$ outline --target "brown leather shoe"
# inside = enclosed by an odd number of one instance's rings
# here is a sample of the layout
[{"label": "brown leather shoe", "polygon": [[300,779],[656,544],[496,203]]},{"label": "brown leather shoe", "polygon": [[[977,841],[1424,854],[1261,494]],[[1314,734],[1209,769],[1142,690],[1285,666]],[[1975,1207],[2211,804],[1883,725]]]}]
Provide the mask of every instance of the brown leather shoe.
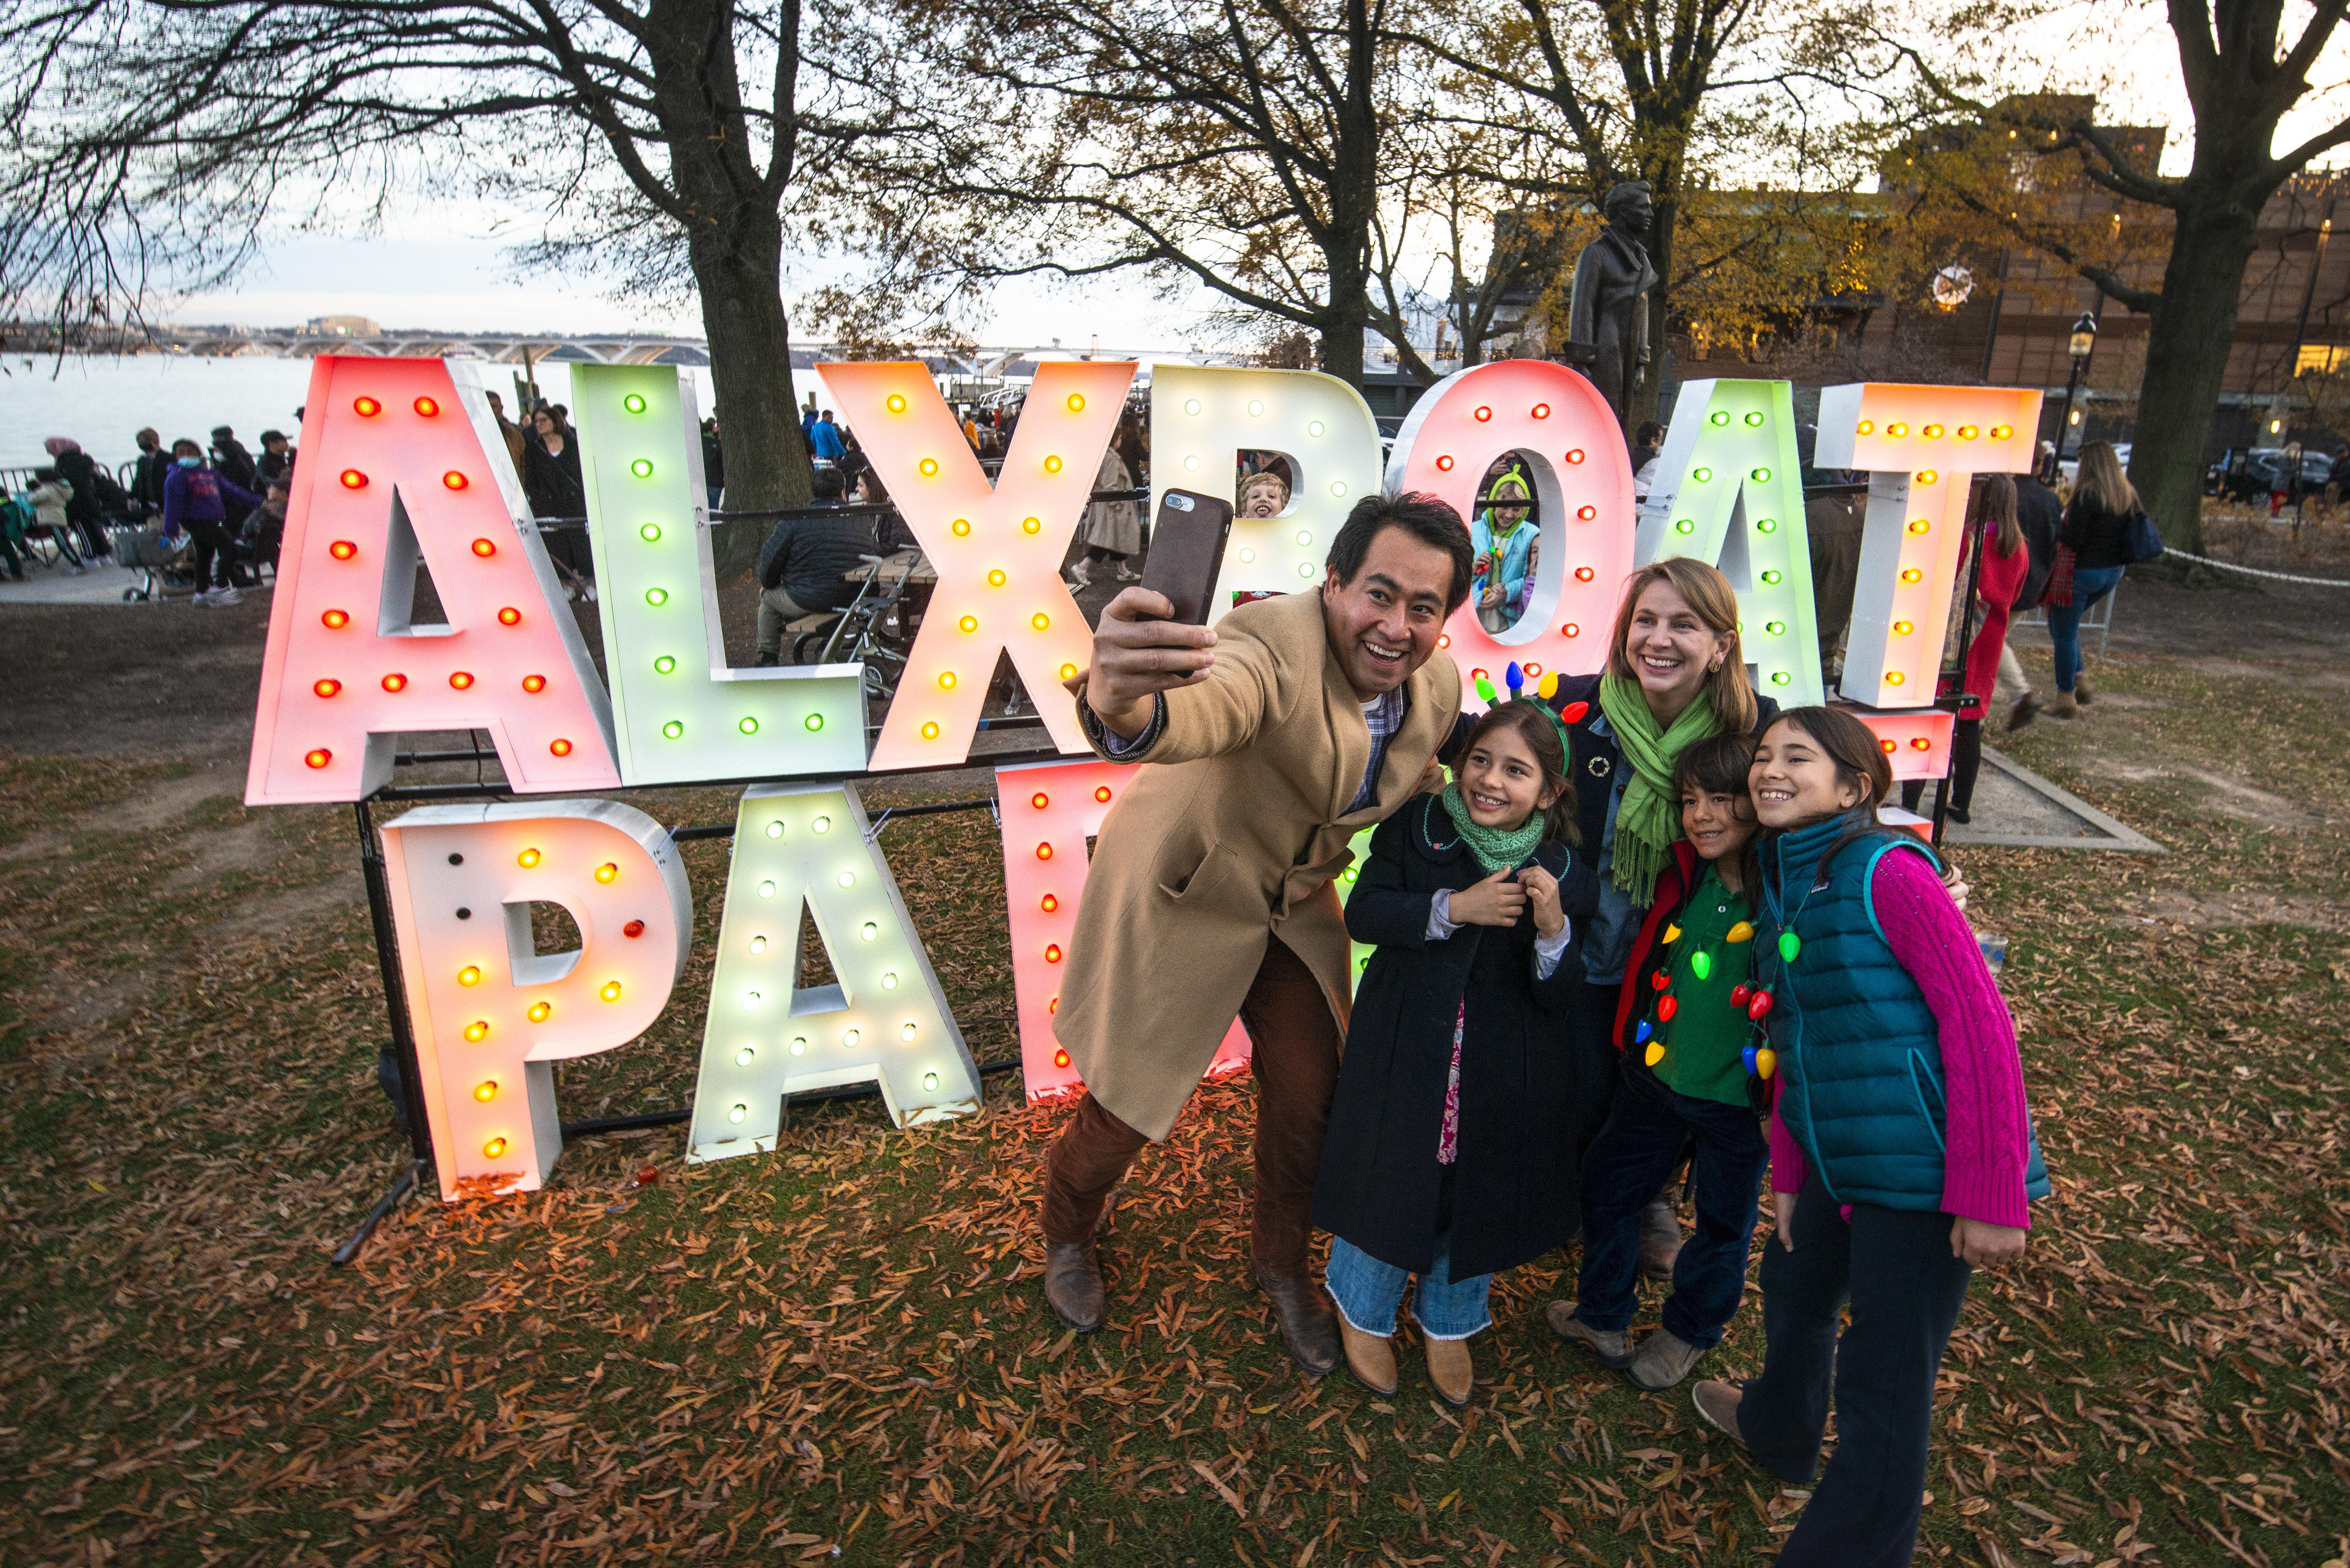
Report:
[{"label": "brown leather shoe", "polygon": [[1700,1381],[1692,1391],[1693,1404],[1702,1418],[1742,1447],[1746,1446],[1739,1427],[1738,1412],[1742,1397],[1742,1387],[1739,1383],[1720,1379]]},{"label": "brown leather shoe", "polygon": [[1426,1338],[1425,1345],[1430,1379],[1438,1393],[1447,1403],[1456,1407],[1465,1407],[1471,1399],[1474,1385],[1473,1363],[1467,1341]]},{"label": "brown leather shoe", "polygon": [[1068,1328],[1080,1332],[1090,1332],[1099,1327],[1106,1314],[1105,1289],[1091,1243],[1048,1243],[1045,1248],[1044,1293],[1055,1316]]},{"label": "brown leather shoe", "polygon": [[1393,1396],[1399,1386],[1399,1374],[1391,1340],[1362,1332],[1340,1317],[1338,1322],[1348,1368],[1357,1381],[1368,1390],[1383,1397]]},{"label": "brown leather shoe", "polygon": [[1271,1303],[1286,1352],[1301,1369],[1316,1377],[1328,1374],[1341,1360],[1341,1342],[1336,1315],[1310,1278],[1273,1276],[1261,1265],[1253,1265],[1254,1282]]}]

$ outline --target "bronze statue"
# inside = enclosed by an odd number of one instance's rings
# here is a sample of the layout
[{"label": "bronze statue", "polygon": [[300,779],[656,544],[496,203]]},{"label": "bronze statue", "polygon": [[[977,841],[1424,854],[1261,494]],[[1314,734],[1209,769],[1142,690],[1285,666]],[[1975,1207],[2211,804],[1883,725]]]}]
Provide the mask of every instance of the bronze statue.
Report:
[{"label": "bronze statue", "polygon": [[1583,368],[1628,431],[1633,395],[1642,386],[1649,356],[1648,292],[1659,279],[1642,244],[1653,219],[1650,185],[1637,182],[1617,184],[1607,192],[1601,204],[1607,226],[1578,254],[1573,281],[1569,334],[1571,360]]}]

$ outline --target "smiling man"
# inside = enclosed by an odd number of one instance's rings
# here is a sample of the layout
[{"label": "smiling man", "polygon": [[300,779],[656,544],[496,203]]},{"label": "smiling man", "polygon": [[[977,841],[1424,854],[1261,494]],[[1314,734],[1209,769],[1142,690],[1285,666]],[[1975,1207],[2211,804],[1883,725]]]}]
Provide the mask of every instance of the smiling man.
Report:
[{"label": "smiling man", "polygon": [[1088,737],[1106,758],[1147,763],[1104,822],[1076,924],[1054,1030],[1089,1088],[1048,1158],[1043,1209],[1048,1303],[1070,1328],[1098,1327],[1106,1306],[1092,1241],[1107,1199],[1146,1143],[1167,1137],[1236,1014],[1249,1029],[1257,1091],[1253,1235],[1253,1279],[1269,1299],[1289,1355],[1315,1376],[1338,1362],[1336,1321],[1307,1271],[1311,1201],[1351,998],[1350,949],[1333,881],[1349,862],[1348,839],[1409,800],[1460,714],[1460,673],[1437,647],[1445,619],[1468,596],[1472,559],[1469,531],[1449,504],[1419,493],[1362,501],[1332,543],[1321,590],[1238,607],[1211,628],[1173,623],[1162,596],[1129,587],[1105,608],[1087,672],[1071,683]]}]

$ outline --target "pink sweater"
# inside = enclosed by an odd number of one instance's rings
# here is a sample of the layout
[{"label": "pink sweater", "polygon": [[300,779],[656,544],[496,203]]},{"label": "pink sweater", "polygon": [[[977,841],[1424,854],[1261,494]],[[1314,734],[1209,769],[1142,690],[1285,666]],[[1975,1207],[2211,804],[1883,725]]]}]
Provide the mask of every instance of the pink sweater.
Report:
[{"label": "pink sweater", "polygon": [[[1929,865],[1921,857],[1902,853],[1884,855],[1876,864],[1871,890],[1877,912],[1894,955],[1917,982],[1937,1023],[1946,1097],[1944,1211],[2002,1227],[2030,1227],[2024,1188],[2030,1130],[2013,1022],[1983,961],[1976,937]],[[1774,1106],[1769,1125],[1773,1192],[1800,1192],[1807,1171],[1804,1152],[1783,1123]]]}]

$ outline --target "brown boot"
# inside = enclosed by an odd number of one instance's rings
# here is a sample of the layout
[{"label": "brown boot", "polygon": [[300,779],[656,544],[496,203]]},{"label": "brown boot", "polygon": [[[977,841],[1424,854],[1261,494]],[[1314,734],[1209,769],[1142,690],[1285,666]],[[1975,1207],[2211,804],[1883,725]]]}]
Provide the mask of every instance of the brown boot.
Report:
[{"label": "brown boot", "polygon": [[1444,1340],[1430,1337],[1424,1340],[1430,1379],[1438,1393],[1447,1403],[1456,1407],[1467,1407],[1473,1394],[1474,1376],[1472,1360],[1467,1340]]},{"label": "brown boot", "polygon": [[1391,1340],[1364,1333],[1341,1317],[1338,1321],[1347,1366],[1357,1381],[1368,1390],[1382,1397],[1394,1396],[1399,1385],[1399,1374]]},{"label": "brown boot", "polygon": [[1684,1241],[1677,1207],[1669,1194],[1652,1200],[1642,1211],[1638,1272],[1651,1280],[1669,1281]]},{"label": "brown boot", "polygon": [[1261,1264],[1253,1266],[1255,1283],[1270,1302],[1286,1352],[1300,1368],[1316,1378],[1330,1372],[1342,1357],[1337,1317],[1310,1278],[1272,1276]]},{"label": "brown boot", "polygon": [[2074,695],[2078,704],[2086,705],[2094,701],[2095,698],[2094,693],[2085,679],[2076,675]]},{"label": "brown boot", "polygon": [[2004,728],[2011,732],[2029,725],[2040,713],[2044,706],[2043,699],[2034,691],[2027,691],[2013,702]]},{"label": "brown boot", "polygon": [[1698,1384],[1692,1392],[1693,1403],[1702,1418],[1742,1447],[1747,1446],[1739,1428],[1738,1413],[1743,1389],[1739,1383],[1719,1379],[1708,1379]]},{"label": "brown boot", "polygon": [[1068,1328],[1080,1332],[1090,1332],[1099,1327],[1106,1314],[1105,1289],[1091,1244],[1046,1242],[1044,1287],[1046,1301],[1058,1319]]},{"label": "brown boot", "polygon": [[2058,691],[2046,701],[2043,711],[2045,716],[2053,720],[2070,722],[2079,717],[2080,710],[2075,695],[2070,692]]}]

